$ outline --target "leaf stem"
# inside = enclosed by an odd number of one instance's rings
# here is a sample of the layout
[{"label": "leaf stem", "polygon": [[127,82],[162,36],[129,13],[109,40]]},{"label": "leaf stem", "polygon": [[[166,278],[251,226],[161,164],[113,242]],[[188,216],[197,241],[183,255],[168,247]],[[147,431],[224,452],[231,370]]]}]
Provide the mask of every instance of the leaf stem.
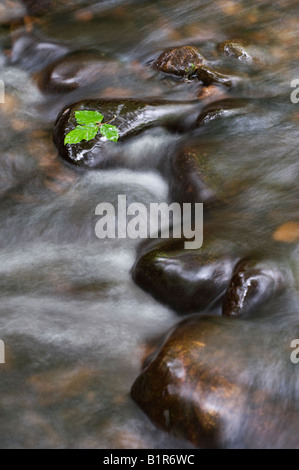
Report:
[{"label": "leaf stem", "polygon": [[95,122],[95,124],[99,127],[104,124],[108,124],[112,122],[116,119],[116,115],[114,115],[114,117],[108,121],[103,123],[104,122]]},{"label": "leaf stem", "polygon": [[112,122],[116,119],[116,115],[114,115],[114,117],[105,123],[102,124],[108,124]]}]

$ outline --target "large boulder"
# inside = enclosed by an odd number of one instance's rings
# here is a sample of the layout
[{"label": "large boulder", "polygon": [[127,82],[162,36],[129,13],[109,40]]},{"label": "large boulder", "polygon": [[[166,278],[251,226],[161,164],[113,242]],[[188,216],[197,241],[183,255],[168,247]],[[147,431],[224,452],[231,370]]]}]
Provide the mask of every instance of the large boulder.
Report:
[{"label": "large boulder", "polygon": [[[289,334],[275,334],[269,325],[266,329],[246,322],[236,322],[226,318],[192,315],[181,322],[164,336],[157,345],[156,349],[145,361],[143,370],[134,382],[131,392],[133,399],[158,427],[189,440],[196,446],[203,448],[264,448],[299,447],[299,442],[297,433],[298,413],[292,397],[296,394],[296,379],[290,363]],[[277,383],[277,376],[281,376],[281,384]],[[272,367],[276,372],[271,375]],[[267,332],[273,335],[267,338]]]}]

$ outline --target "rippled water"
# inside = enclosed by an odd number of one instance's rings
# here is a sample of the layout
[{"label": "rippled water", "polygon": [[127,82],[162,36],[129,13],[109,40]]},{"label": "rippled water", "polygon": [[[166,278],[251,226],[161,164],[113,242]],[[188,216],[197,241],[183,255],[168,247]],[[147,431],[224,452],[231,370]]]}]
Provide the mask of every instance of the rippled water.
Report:
[{"label": "rippled water", "polygon": [[[298,3],[293,1],[256,2],[216,1],[78,1],[50,2],[44,13],[34,12],[24,21],[22,13],[13,13],[20,18],[0,26],[0,78],[5,82],[6,102],[0,105],[1,162],[0,167],[0,272],[0,338],[5,342],[6,364],[0,364],[0,447],[172,448],[192,446],[188,442],[177,439],[157,429],[130,398],[129,393],[147,351],[146,343],[177,323],[180,319],[175,312],[156,301],[134,284],[131,275],[139,240],[100,240],[95,237],[95,208],[102,200],[116,204],[118,194],[126,194],[129,202],[153,203],[168,200],[168,182],[161,168],[179,145],[192,139],[211,159],[211,171],[218,185],[220,197],[225,203],[206,211],[205,216],[223,243],[231,243],[235,252],[258,251],[285,264],[291,273],[288,289],[275,301],[270,301],[247,323],[242,319],[234,330],[237,348],[242,357],[249,354],[247,384],[261,383],[284,403],[292,402],[298,412],[299,366],[290,365],[288,343],[299,337],[298,308],[298,246],[294,243],[273,241],[273,234],[281,224],[298,220],[298,172],[299,106],[290,102],[291,80],[298,77]],[[198,85],[160,76],[148,66],[164,48],[193,43],[216,66],[225,64],[230,73],[244,77],[229,96],[249,99],[249,108],[244,114],[212,122],[201,128],[183,135],[158,128],[152,129],[122,145],[124,168],[78,172],[61,162],[52,141],[54,120],[63,107],[82,99],[101,97],[158,98],[172,100],[196,100]],[[62,45],[62,50],[96,50],[117,62],[117,70],[92,84],[69,93],[45,95],[37,88],[35,74],[55,59],[44,44],[48,42]],[[215,51],[216,43],[238,36],[255,45],[260,64],[255,68],[241,62],[221,61]],[[263,445],[286,447],[297,426],[289,420]],[[228,445],[234,447],[251,446],[246,420],[241,426],[243,433],[228,437]],[[220,345],[230,355],[232,346],[224,344]]]}]

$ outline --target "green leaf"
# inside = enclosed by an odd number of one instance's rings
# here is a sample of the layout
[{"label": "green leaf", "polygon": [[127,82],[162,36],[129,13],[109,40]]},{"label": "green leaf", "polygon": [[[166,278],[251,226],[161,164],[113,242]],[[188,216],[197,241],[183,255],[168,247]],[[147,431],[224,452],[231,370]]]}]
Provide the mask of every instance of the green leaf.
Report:
[{"label": "green leaf", "polygon": [[67,144],[75,144],[80,142],[84,140],[88,141],[93,139],[96,135],[98,131],[98,127],[95,125],[88,124],[90,125],[82,126],[78,126],[73,130],[68,133],[65,137],[64,142],[65,146]]},{"label": "green leaf", "polygon": [[93,124],[102,122],[103,118],[103,115],[97,111],[90,111],[84,110],[86,111],[75,111],[75,117],[78,123],[81,124]]},{"label": "green leaf", "polygon": [[104,124],[100,126],[100,131],[104,137],[111,141],[116,142],[118,141],[119,135],[117,127],[113,125],[108,124]]}]

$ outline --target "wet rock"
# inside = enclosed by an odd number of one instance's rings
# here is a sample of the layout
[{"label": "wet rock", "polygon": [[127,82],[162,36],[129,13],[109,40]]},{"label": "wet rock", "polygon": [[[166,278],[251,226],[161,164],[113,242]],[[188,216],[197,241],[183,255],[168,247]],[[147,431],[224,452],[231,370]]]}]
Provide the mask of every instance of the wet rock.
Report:
[{"label": "wet rock", "polygon": [[188,202],[203,202],[207,204],[214,204],[217,200],[222,198],[222,187],[211,167],[211,157],[204,153],[199,146],[195,145],[186,147],[176,154],[175,154],[171,163],[169,189],[170,199],[181,203]]},{"label": "wet rock", "polygon": [[[264,333],[256,327],[240,322],[231,322],[229,319],[194,315],[184,320],[166,334],[159,343],[155,352],[147,359],[143,370],[134,383],[131,392],[133,399],[157,426],[169,432],[187,439],[200,448],[254,448],[299,446],[296,432],[290,442],[289,430],[297,427],[298,414],[294,408],[291,397],[289,401],[284,397],[283,387],[275,387],[267,371],[267,367],[275,366],[277,372],[285,373],[289,358],[287,353],[284,364],[281,363],[282,349],[276,362],[270,362]],[[288,342],[280,338],[282,347]],[[291,380],[289,387],[295,389],[294,384]]]},{"label": "wet rock", "polygon": [[[207,139],[203,138],[202,134],[198,132],[198,137],[172,155],[170,159],[170,167],[167,174],[169,181],[169,194],[170,200],[182,203],[187,202],[200,202],[205,203],[205,207],[217,206],[225,204],[235,197],[249,185],[248,180],[240,178],[233,178],[228,174],[224,175],[219,169],[219,163],[215,157],[215,150],[216,146]],[[250,104],[242,100],[226,99],[217,102],[213,102],[204,107],[196,121],[196,126],[201,126],[210,122],[217,118],[232,117],[244,114],[251,109]],[[232,126],[229,120],[226,126]],[[212,128],[210,132],[216,132]],[[211,140],[215,141],[213,135]],[[213,126],[213,122],[209,125]]]},{"label": "wet rock", "polygon": [[189,79],[199,79],[203,84],[208,86],[214,84],[223,85],[229,87],[237,80],[237,78],[228,76],[218,72],[211,67],[207,65],[207,62],[195,47],[191,46],[181,46],[183,47],[178,47],[164,51],[153,64],[154,68],[164,73],[176,75]]},{"label": "wet rock", "polygon": [[282,272],[274,262],[264,260],[248,259],[240,261],[235,267],[231,281],[224,298],[223,305],[223,315],[233,317],[247,314],[260,304],[276,293],[282,290],[286,286],[288,279],[287,274]]},{"label": "wet rock", "polygon": [[27,9],[28,14],[33,15],[44,15],[50,12],[52,12],[58,9],[61,9],[69,7],[76,7],[76,0],[21,0],[25,5]]},{"label": "wet rock", "polygon": [[47,13],[52,6],[54,0],[22,0],[23,4],[26,6],[28,14],[32,15],[43,14]]},{"label": "wet rock", "polygon": [[[64,145],[64,136],[77,125],[75,118],[75,111],[80,110],[90,110],[102,112],[105,123],[113,119],[113,125],[117,126],[119,133],[119,141],[123,141],[127,138],[138,134],[149,127],[158,126],[164,126],[170,129],[177,129],[184,119],[184,116],[189,118],[194,113],[193,126],[196,118],[197,103],[190,102],[146,101],[127,99],[116,100],[92,100],[82,101],[71,106],[65,109],[59,114],[54,127],[53,139],[61,157],[73,164],[84,167],[95,168],[93,167],[121,166],[123,163],[119,156],[119,144],[109,142],[98,133],[96,137],[88,142],[84,141],[74,145]],[[107,148],[111,150],[110,155],[106,153]]]},{"label": "wet rock", "polygon": [[233,77],[220,73],[212,68],[204,64],[199,66],[196,70],[196,75],[197,77],[203,84],[208,86],[213,84],[222,85],[228,87],[230,87],[239,80],[238,79],[237,77]]},{"label": "wet rock", "polygon": [[246,49],[246,43],[242,41],[238,41],[228,40],[219,44],[217,48],[219,52],[227,56],[227,57],[234,58],[238,60],[243,61],[250,63],[254,60],[253,59],[252,57]]},{"label": "wet rock", "polygon": [[206,106],[198,117],[196,124],[198,126],[205,124],[217,118],[228,117],[245,114],[250,112],[250,102],[245,99],[227,98],[222,100],[216,101],[211,103]]},{"label": "wet rock", "polygon": [[226,395],[233,395],[236,401],[235,406],[239,405],[241,392],[231,383],[215,373],[215,365],[211,370],[207,369],[203,363],[207,347],[207,337],[209,337],[209,325],[205,326],[204,321],[197,321],[189,319],[171,331],[162,342],[161,346],[147,360],[147,366],[134,383],[131,392],[133,399],[158,427],[191,441],[194,445],[206,448],[213,448],[220,444],[219,430],[221,419],[218,412],[213,413],[208,407],[208,397],[212,390],[213,402],[221,402]]},{"label": "wet rock", "polygon": [[181,76],[185,76],[190,73],[198,67],[202,63],[204,59],[196,48],[192,46],[182,46],[163,51],[153,64],[153,67],[165,73],[177,75]]},{"label": "wet rock", "polygon": [[51,64],[38,74],[37,79],[38,85],[42,92],[51,93],[66,93],[74,90],[79,87],[86,87],[95,82],[100,82],[103,77],[111,77],[120,72],[120,64],[108,58],[103,54],[85,51],[72,52]]},{"label": "wet rock", "polygon": [[34,33],[26,33],[15,36],[13,47],[12,50],[11,63],[31,72],[34,72],[41,69],[50,63],[67,54],[70,50],[68,46],[56,43],[40,37]]},{"label": "wet rock", "polygon": [[19,0],[3,0],[0,5],[0,24],[8,25],[12,22],[18,19],[23,17],[26,13],[24,6]]},{"label": "wet rock", "polygon": [[133,270],[133,279],[141,288],[150,293],[158,300],[168,305],[179,313],[183,314],[202,311],[224,294],[232,274],[235,258],[230,254],[230,250],[227,244],[216,241],[207,242],[204,235],[204,245],[197,250],[184,249],[183,241],[174,239],[163,242],[157,243],[155,247],[144,253],[138,258]]}]

